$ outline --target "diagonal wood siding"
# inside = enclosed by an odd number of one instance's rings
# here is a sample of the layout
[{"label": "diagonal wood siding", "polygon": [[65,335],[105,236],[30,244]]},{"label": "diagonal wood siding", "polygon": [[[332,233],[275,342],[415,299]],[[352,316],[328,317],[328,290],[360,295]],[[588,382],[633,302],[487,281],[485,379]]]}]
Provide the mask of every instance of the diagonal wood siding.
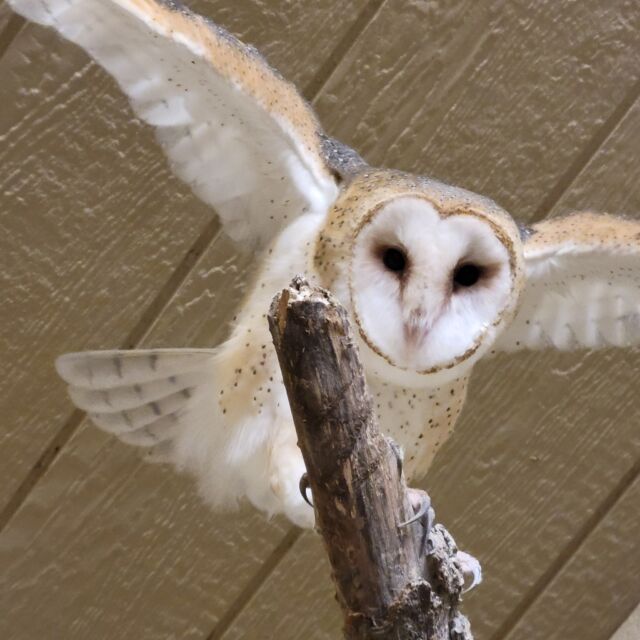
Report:
[{"label": "diagonal wood siding", "polygon": [[[0,541],[0,596],[10,614],[0,616],[1,638],[337,638],[340,624],[318,539],[277,519],[270,522],[248,509],[225,515],[208,512],[194,494],[192,482],[161,467],[141,464],[135,452],[73,417],[50,362],[63,350],[137,343],[156,346],[210,346],[220,340],[252,270],[250,257],[238,255],[217,230],[215,219],[169,172],[150,132],[135,120],[113,83],[78,50],[31,24],[15,35],[0,62],[3,95],[0,119],[3,206],[0,260],[9,303],[0,307],[0,330],[6,374],[0,384],[3,419],[0,505],[6,505]],[[640,214],[639,143],[640,7],[629,0],[589,0],[579,3],[462,0],[454,3],[383,1],[293,3],[282,0],[202,1],[188,3],[260,47],[281,71],[307,90],[329,132],[358,148],[372,162],[434,175],[493,196],[524,221],[586,207]],[[463,546],[482,559],[487,581],[466,599],[478,640],[607,640],[640,598],[636,493],[640,444],[639,353],[611,351],[599,354],[524,354],[484,362],[475,375],[463,423],[439,456],[427,482],[439,515]],[[590,588],[593,576],[604,574],[600,591]],[[0,4],[0,29],[11,19]],[[571,624],[587,610],[580,626]]]}]

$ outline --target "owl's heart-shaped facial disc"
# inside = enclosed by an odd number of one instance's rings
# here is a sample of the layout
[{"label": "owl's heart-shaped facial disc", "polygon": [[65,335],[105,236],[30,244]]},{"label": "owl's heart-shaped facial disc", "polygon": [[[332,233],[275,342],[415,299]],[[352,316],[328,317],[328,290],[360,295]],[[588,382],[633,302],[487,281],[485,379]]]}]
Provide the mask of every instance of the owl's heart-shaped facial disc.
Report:
[{"label": "owl's heart-shaped facial disc", "polygon": [[350,277],[353,311],[361,336],[378,361],[377,369],[397,369],[419,378],[461,368],[477,353],[490,345],[495,333],[493,329],[512,300],[514,287],[510,251],[489,221],[469,211],[441,212],[426,198],[410,196],[396,198],[381,204],[364,219],[355,237]]}]

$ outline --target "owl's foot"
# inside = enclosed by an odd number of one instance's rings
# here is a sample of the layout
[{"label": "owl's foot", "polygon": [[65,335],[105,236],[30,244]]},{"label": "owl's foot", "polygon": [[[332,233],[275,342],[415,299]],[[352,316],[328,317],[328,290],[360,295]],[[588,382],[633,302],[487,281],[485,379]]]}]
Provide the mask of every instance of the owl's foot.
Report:
[{"label": "owl's foot", "polygon": [[463,589],[463,593],[468,592],[482,582],[482,570],[479,561],[468,553],[461,551],[457,551],[456,558],[465,577],[465,581],[469,576],[471,579],[471,584]]},{"label": "owl's foot", "polygon": [[[398,527],[405,527],[411,524],[418,522],[422,525],[421,555],[429,554],[430,550],[427,547],[429,536],[435,520],[435,513],[431,505],[431,501],[429,496],[425,491],[414,489],[408,489],[407,492],[414,511],[414,515],[406,521],[399,524]],[[468,553],[461,551],[456,551],[456,559],[465,578],[466,583],[469,579],[471,583],[463,589],[463,593],[469,591],[482,582],[482,570],[479,561]]]},{"label": "owl's foot", "polygon": [[428,494],[424,490],[411,489],[407,489],[408,496],[415,514],[406,521],[399,524],[398,527],[405,527],[417,522],[421,524],[422,528],[422,534],[420,548],[421,556],[428,552],[427,546],[428,542],[428,537],[434,522],[435,517],[435,513],[431,505],[431,500]]}]

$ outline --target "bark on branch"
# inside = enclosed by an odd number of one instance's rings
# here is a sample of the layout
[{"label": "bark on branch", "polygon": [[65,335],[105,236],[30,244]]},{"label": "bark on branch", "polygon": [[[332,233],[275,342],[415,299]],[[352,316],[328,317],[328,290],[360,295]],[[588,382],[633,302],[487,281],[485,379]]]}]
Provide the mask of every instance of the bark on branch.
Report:
[{"label": "bark on branch", "polygon": [[331,565],[339,603],[344,613],[344,635],[349,640],[472,640],[468,622],[458,611],[463,578],[455,556],[455,542],[442,526],[436,525],[429,534],[428,554],[425,549],[422,525],[417,523],[404,527],[397,526],[414,514],[403,476],[399,449],[379,431],[346,312],[327,291],[311,287],[300,277],[274,298],[269,315],[269,322],[308,475],[316,516],[316,526],[322,536]]}]

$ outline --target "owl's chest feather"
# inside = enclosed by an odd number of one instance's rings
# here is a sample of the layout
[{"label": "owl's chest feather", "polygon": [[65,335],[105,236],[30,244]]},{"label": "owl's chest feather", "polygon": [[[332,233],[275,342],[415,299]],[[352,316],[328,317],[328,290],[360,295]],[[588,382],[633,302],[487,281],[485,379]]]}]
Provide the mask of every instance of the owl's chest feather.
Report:
[{"label": "owl's chest feather", "polygon": [[463,406],[466,393],[468,378],[464,377],[438,387],[423,389],[415,389],[398,387],[373,379],[368,382],[381,430],[395,440],[404,450],[404,468],[408,479],[421,477],[426,473],[436,452],[451,434]]}]

